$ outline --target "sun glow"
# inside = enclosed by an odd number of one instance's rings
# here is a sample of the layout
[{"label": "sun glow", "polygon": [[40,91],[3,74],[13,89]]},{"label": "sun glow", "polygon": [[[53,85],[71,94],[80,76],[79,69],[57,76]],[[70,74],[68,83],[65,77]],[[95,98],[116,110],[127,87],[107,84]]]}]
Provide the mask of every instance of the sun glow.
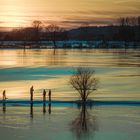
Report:
[{"label": "sun glow", "polygon": [[40,20],[44,22],[45,23],[56,23],[63,26],[76,26],[80,24],[88,23],[92,25],[103,25],[112,24],[116,18],[123,16],[136,16],[140,15],[140,1],[138,0],[117,0],[119,1],[113,0],[72,0],[69,2],[65,0],[29,0],[0,0],[0,27],[14,27],[27,26],[34,20]]}]

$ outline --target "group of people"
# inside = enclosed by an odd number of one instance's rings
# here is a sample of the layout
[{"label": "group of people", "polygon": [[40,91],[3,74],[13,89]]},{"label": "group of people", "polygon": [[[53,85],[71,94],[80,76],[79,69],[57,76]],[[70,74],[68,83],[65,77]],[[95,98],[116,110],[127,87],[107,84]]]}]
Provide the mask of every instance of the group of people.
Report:
[{"label": "group of people", "polygon": [[[33,97],[34,91],[33,85],[30,89],[30,93],[31,97],[30,95],[31,99],[29,100],[33,101]],[[44,88],[43,93],[43,101],[46,101],[46,90]],[[51,91],[50,89],[48,93],[49,101],[51,101]]]},{"label": "group of people", "polygon": [[[34,91],[33,85],[30,89],[30,98],[31,96],[30,100],[33,101],[33,97]],[[6,91],[4,89],[3,94],[3,101],[7,100],[8,98],[6,96]],[[46,90],[44,88],[43,93],[43,101],[46,101]],[[50,89],[48,93],[49,101],[50,103],[51,100],[51,91]]]}]

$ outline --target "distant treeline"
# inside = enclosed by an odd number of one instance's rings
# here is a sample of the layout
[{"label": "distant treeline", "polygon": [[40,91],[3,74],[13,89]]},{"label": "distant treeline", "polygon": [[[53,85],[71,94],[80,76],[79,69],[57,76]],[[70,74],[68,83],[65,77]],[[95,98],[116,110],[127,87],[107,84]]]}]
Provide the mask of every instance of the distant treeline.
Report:
[{"label": "distant treeline", "polygon": [[55,47],[56,45],[56,41],[76,40],[92,41],[94,40],[113,41],[127,41],[125,42],[134,41],[140,41],[140,16],[138,17],[123,17],[118,19],[117,21],[118,21],[116,25],[110,25],[102,27],[92,26],[91,26],[87,24],[84,26],[80,27],[76,29],[66,30],[54,24],[53,24],[46,26],[45,27],[41,21],[33,21],[32,25],[30,27],[13,29],[12,31],[8,32],[0,32],[0,41],[24,41],[25,43],[29,41],[33,41],[37,42],[42,41],[52,41]]}]

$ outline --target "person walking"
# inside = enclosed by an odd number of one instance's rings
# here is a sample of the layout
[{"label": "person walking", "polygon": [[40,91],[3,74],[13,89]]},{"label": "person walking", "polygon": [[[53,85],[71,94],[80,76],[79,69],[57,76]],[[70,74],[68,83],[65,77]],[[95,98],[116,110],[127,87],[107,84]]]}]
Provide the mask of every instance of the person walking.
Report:
[{"label": "person walking", "polygon": [[4,89],[3,94],[3,100],[4,102],[7,98],[6,97],[6,91]]}]

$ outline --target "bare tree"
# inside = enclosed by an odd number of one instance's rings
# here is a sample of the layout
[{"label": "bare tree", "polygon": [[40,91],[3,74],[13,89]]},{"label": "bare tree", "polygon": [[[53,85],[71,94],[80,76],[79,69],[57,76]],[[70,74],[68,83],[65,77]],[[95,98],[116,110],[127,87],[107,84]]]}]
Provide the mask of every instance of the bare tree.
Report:
[{"label": "bare tree", "polygon": [[34,39],[37,43],[40,39],[40,34],[42,27],[42,22],[38,20],[36,20],[32,22],[32,26],[34,30],[34,36],[35,34]]},{"label": "bare tree", "polygon": [[38,20],[35,20],[35,22],[34,20],[32,24],[34,28],[39,29],[41,26],[42,22]]},{"label": "bare tree", "polygon": [[137,17],[133,16],[135,17],[122,17],[118,19],[117,20],[117,21],[120,27],[121,26],[132,26],[130,27],[134,26],[138,26],[139,16]]},{"label": "bare tree", "polygon": [[117,21],[120,27],[121,26],[125,26],[125,18],[124,18],[120,17],[122,18],[117,19]]},{"label": "bare tree", "polygon": [[136,27],[136,18],[134,17],[122,17],[118,19],[119,30],[118,31],[118,39],[125,42],[124,46],[126,50],[127,46],[128,48],[127,43],[134,40],[135,38],[135,34],[133,28],[135,25]]},{"label": "bare tree", "polygon": [[48,25],[46,28],[46,32],[48,36],[49,36],[51,41],[53,42],[54,48],[54,49],[57,48],[56,42],[57,40],[57,35],[62,32],[64,32],[63,28],[60,27],[54,24],[50,24],[52,25]]},{"label": "bare tree", "polygon": [[137,23],[139,27],[140,25],[140,16],[137,17]]},{"label": "bare tree", "polygon": [[72,75],[70,79],[70,83],[75,90],[77,90],[83,103],[85,103],[88,97],[91,93],[97,89],[98,82],[97,78],[95,78],[94,74],[94,70],[90,69],[92,68],[82,67],[78,67],[75,71],[73,75]]}]

